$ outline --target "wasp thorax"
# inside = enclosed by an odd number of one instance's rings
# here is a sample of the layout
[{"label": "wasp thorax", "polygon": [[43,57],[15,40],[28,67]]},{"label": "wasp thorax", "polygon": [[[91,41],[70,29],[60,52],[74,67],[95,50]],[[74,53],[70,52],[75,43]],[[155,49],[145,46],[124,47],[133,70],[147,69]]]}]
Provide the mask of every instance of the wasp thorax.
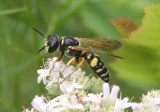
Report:
[{"label": "wasp thorax", "polygon": [[44,46],[45,46],[45,52],[47,53],[51,53],[55,51],[56,51],[59,46],[59,43],[58,36],[54,35],[49,35],[47,38],[47,39]]}]

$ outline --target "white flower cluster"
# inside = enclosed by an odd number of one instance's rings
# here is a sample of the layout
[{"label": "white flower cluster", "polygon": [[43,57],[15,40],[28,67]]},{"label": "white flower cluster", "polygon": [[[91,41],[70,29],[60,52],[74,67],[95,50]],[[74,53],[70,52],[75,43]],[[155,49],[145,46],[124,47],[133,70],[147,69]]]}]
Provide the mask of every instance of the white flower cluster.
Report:
[{"label": "white flower cluster", "polygon": [[160,90],[154,90],[150,91],[146,94],[148,95],[143,95],[142,98],[142,102],[140,103],[135,103],[132,107],[134,111],[135,112],[160,112]]},{"label": "white flower cluster", "polygon": [[[49,86],[53,83],[59,83],[63,81],[67,76],[75,70],[76,69],[72,66],[67,67],[65,65],[62,61],[58,62],[54,64],[54,68],[52,69],[54,61],[58,58],[54,57],[51,61],[50,57],[47,61],[48,62],[43,62],[43,64],[44,68],[42,69],[37,70],[37,72],[39,75],[38,79],[38,83],[42,82],[40,81],[43,80],[43,82],[45,85],[46,83],[48,87]],[[84,75],[85,73],[86,72],[81,72],[81,69],[79,69],[72,74],[72,78],[74,78],[80,75]],[[48,77],[49,79],[47,80],[46,78]],[[65,66],[66,68],[65,70]]]},{"label": "white flower cluster", "polygon": [[[149,92],[146,96],[144,94],[142,100],[144,102],[140,103],[129,102],[129,99],[126,97],[122,99],[123,98],[118,98],[118,94],[120,89],[118,86],[114,85],[110,92],[110,88],[108,83],[104,83],[102,88],[102,80],[98,79],[92,78],[91,79],[86,76],[83,75],[86,74],[80,70],[82,69],[79,69],[70,76],[70,77],[66,79],[66,77],[76,69],[72,66],[70,66],[65,69],[65,65],[62,61],[55,63],[54,68],[50,74],[50,71],[52,68],[54,61],[58,58],[54,58],[51,60],[50,58],[46,63],[42,63],[44,64],[44,68],[37,71],[37,72],[39,74],[38,81],[39,84],[42,80],[50,94],[53,94],[57,96],[57,97],[48,100],[43,96],[38,96],[36,95],[31,104],[34,107],[31,109],[24,109],[24,112],[77,112],[87,112],[124,112],[126,108],[127,108],[131,107],[134,112],[160,112],[160,91],[153,91]],[[100,89],[101,87],[103,91],[99,94]],[[92,91],[93,93],[88,93]]]}]

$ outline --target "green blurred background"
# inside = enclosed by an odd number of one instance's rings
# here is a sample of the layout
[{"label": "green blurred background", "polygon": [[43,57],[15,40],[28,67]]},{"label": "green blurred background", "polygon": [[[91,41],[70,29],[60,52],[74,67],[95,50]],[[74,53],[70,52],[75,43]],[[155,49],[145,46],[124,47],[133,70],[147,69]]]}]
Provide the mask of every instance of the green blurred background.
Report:
[{"label": "green blurred background", "polygon": [[[41,64],[42,66],[41,59],[43,58],[52,57],[52,54],[46,54],[43,52],[38,55],[36,54],[38,50],[42,47],[44,42],[42,37],[34,31],[30,28],[33,26],[42,32],[46,36],[50,34],[55,34],[61,36],[93,37],[107,37],[116,39],[120,40],[121,36],[109,22],[107,22],[107,19],[110,19],[122,17],[127,17],[133,20],[139,25],[142,18],[144,14],[143,7],[152,3],[156,3],[159,1],[151,0],[18,0],[14,1],[8,0],[1,0],[0,3],[0,112],[5,112],[22,111],[22,105],[26,108],[31,107],[31,102],[35,95],[47,94],[43,84],[37,84],[37,70]],[[102,59],[109,67],[112,74],[110,84],[112,85],[117,83],[120,87],[122,92],[122,96],[134,97],[133,101],[140,101],[141,95],[151,89],[153,87],[144,88],[141,85],[133,86],[126,83],[127,78],[123,80],[117,77],[118,73],[108,65],[114,61],[114,58],[105,55],[99,54]],[[86,62],[82,70],[88,71],[87,74],[94,73],[87,66]],[[66,62],[68,59],[66,56],[63,60]],[[57,53],[57,57],[61,54]]]}]

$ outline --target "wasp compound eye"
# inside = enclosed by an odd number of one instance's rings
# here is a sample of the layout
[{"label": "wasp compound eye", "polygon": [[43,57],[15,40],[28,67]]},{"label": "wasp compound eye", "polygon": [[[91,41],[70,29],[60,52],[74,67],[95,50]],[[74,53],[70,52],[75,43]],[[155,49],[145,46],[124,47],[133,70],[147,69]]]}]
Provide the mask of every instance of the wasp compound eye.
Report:
[{"label": "wasp compound eye", "polygon": [[[47,38],[47,46],[45,47],[45,51],[49,53],[51,53],[57,50],[57,49],[59,45],[59,43],[58,36],[54,35],[49,35]],[[46,48],[47,48],[47,49],[46,50]]]}]

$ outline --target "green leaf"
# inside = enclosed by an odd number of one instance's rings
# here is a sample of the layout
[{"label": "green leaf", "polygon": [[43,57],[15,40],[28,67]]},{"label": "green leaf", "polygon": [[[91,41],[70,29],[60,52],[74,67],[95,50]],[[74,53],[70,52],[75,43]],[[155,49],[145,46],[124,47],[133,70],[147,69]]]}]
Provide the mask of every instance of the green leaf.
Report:
[{"label": "green leaf", "polygon": [[0,11],[0,16],[2,16],[16,13],[22,12],[27,10],[27,8],[25,7],[23,8],[12,9],[4,10]]},{"label": "green leaf", "polygon": [[[129,39],[127,39],[123,38],[123,46],[121,50],[117,52],[116,53],[121,56],[124,57],[124,60],[117,60],[114,64],[113,62],[112,66],[119,74],[118,77],[124,79],[128,84],[135,85],[135,84],[127,80],[131,80],[138,83],[142,83],[148,85],[148,84],[153,86],[148,86],[148,88],[153,87],[158,87],[156,86],[160,84],[160,49],[159,51],[160,45],[160,4],[153,4],[149,6],[145,6],[144,9],[145,14],[142,20],[142,23],[140,27],[131,34]],[[138,85],[136,86],[142,88],[142,85]]]},{"label": "green leaf", "polygon": [[121,35],[125,37],[128,37],[131,32],[137,29],[138,26],[137,26],[135,22],[128,18],[119,18],[117,19],[108,19],[109,22],[113,25],[114,25],[114,26]]}]

